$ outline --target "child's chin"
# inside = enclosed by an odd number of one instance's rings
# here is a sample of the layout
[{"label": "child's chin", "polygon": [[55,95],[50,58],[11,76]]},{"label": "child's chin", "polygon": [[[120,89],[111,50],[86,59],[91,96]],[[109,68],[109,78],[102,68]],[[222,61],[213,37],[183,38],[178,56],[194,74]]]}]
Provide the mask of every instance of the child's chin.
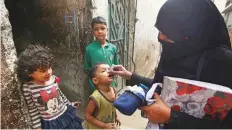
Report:
[{"label": "child's chin", "polygon": [[103,41],[101,40],[105,40],[105,38],[101,37],[99,37],[98,40]]},{"label": "child's chin", "polygon": [[112,78],[108,79],[108,83],[111,84],[113,82],[113,78],[111,79]]},{"label": "child's chin", "polygon": [[109,80],[112,81],[113,81],[114,77],[109,77]]}]

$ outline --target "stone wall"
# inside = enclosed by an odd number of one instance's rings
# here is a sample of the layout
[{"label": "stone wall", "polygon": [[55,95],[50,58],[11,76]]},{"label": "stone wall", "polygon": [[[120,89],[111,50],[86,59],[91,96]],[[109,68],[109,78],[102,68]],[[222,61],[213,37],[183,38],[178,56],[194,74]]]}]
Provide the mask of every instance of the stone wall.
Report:
[{"label": "stone wall", "polygon": [[1,12],[1,129],[23,128],[29,128],[29,123],[30,123],[25,113],[27,112],[23,98],[19,91],[20,91],[20,86],[17,79],[16,68],[15,62],[17,61],[16,51],[12,37],[12,30],[11,25],[8,18],[9,17],[7,9],[5,8],[4,1],[0,0]]}]

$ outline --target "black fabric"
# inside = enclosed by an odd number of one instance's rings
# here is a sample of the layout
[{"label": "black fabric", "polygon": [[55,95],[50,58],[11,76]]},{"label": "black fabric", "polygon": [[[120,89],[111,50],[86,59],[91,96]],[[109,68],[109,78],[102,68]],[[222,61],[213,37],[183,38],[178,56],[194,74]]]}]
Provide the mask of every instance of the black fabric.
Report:
[{"label": "black fabric", "polygon": [[147,78],[144,77],[136,74],[137,73],[132,73],[131,79],[126,81],[126,85],[129,86],[138,85],[138,87],[141,83],[148,87],[152,85],[152,83],[153,79]]},{"label": "black fabric", "polygon": [[[214,4],[209,0],[168,0],[161,8],[157,18],[156,26],[160,32],[164,34],[170,39],[176,42],[172,44],[159,40],[162,44],[163,50],[157,72],[153,82],[161,82],[164,75],[171,76],[192,79],[196,79],[196,70],[198,66],[196,64],[199,60],[202,55],[206,50],[210,50],[213,48],[221,46],[225,48],[229,48],[230,46],[229,35],[223,18],[218,10]],[[211,56],[215,58],[216,54],[213,54]],[[188,39],[185,38],[188,37]]]},{"label": "black fabric", "polygon": [[[201,81],[218,84],[232,88],[232,53],[230,47],[229,35],[223,18],[214,4],[209,0],[168,0],[161,8],[157,18],[156,26],[159,31],[176,43],[168,43],[159,39],[163,49],[157,71],[154,77],[153,83],[162,82],[164,76],[169,76],[190,79],[194,80],[198,79]],[[228,128],[232,128],[230,121],[232,120],[232,115],[228,114],[226,118],[222,121],[215,121],[203,119],[198,119],[181,112],[176,112],[172,110],[171,118],[169,123],[165,124],[165,128]],[[197,78],[198,63],[203,55],[205,60],[203,64],[201,62],[201,71]],[[204,55],[205,51],[208,53]]]}]

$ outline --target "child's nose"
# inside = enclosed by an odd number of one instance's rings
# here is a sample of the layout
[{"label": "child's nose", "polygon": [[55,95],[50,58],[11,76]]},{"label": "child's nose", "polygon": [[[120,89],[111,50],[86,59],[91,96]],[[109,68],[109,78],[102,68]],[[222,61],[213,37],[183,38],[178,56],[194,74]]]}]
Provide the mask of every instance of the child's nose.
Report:
[{"label": "child's nose", "polygon": [[100,33],[102,33],[102,30],[100,29],[97,31]]}]

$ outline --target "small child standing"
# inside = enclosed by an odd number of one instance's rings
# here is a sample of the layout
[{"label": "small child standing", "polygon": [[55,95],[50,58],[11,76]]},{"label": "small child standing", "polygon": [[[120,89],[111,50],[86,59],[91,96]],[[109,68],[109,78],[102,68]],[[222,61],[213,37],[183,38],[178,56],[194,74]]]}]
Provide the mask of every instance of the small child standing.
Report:
[{"label": "small child standing", "polygon": [[99,63],[91,68],[89,72],[89,75],[92,81],[96,87],[96,89],[90,97],[89,100],[86,110],[85,117],[87,124],[88,129],[115,129],[117,125],[122,125],[117,117],[116,109],[113,105],[113,102],[116,98],[116,94],[115,89],[111,87],[111,84],[113,80],[114,77],[115,76],[109,73],[110,66],[107,64]]},{"label": "small child standing", "polygon": [[[84,69],[88,71],[91,67],[97,64],[102,62],[106,63],[110,66],[114,65],[118,65],[117,50],[116,46],[112,44],[107,40],[106,41],[107,25],[106,21],[103,17],[97,16],[99,17],[96,17],[92,20],[91,25],[93,34],[96,39],[95,41],[89,44],[86,48],[85,52],[84,65]],[[95,90],[95,88],[90,79],[89,78],[89,82],[92,89]],[[113,81],[112,84],[113,87],[116,87],[115,81]]]},{"label": "small child standing", "polygon": [[19,77],[23,82],[23,86],[22,90],[28,107],[29,113],[32,123],[32,128],[35,129],[83,129],[82,124],[82,119],[76,116],[76,108],[80,106],[80,102],[76,102],[70,103],[66,97],[61,91],[58,86],[59,78],[52,74],[52,69],[51,67],[54,60],[53,57],[48,48],[43,47],[39,45],[29,45],[27,49],[19,56],[18,67]]}]

